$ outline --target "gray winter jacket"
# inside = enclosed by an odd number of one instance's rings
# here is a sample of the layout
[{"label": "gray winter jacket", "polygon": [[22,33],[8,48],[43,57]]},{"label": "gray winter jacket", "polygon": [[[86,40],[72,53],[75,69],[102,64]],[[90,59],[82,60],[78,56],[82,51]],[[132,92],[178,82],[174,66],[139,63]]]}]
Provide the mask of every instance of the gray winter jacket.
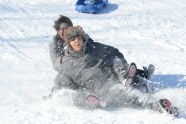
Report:
[{"label": "gray winter jacket", "polygon": [[62,64],[61,62],[60,70],[64,71],[60,71],[55,80],[57,90],[58,89],[65,87],[75,89],[79,88],[83,88],[89,91],[90,92],[97,92],[100,88],[105,87],[105,84],[110,80],[121,83],[119,80],[121,80],[126,77],[126,74],[128,69],[128,65],[122,54],[117,49],[110,46],[95,42],[89,42],[85,41],[83,49],[79,52],[76,52],[68,48],[65,51],[65,56],[67,56],[67,58]]},{"label": "gray winter jacket", "polygon": [[[64,46],[65,46],[64,42],[66,42],[62,39],[57,35],[55,35],[53,40],[49,45],[49,51],[50,59],[51,59],[54,70],[59,71],[60,71],[60,68],[62,67],[60,67],[62,63],[61,61],[61,57],[63,57],[65,55],[64,50]],[[92,42],[93,40],[87,35],[89,34],[85,34],[85,37],[87,41]]]}]

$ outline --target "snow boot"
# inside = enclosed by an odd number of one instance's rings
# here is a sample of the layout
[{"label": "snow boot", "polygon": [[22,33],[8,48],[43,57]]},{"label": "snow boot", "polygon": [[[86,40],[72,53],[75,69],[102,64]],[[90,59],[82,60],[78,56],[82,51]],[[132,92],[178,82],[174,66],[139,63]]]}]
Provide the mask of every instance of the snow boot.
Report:
[{"label": "snow boot", "polygon": [[160,99],[159,102],[160,108],[160,112],[163,112],[161,113],[165,112],[174,116],[174,117],[178,116],[178,113],[177,108],[172,106],[171,102],[167,99]]},{"label": "snow boot", "polygon": [[149,63],[148,68],[147,67],[143,67],[143,71],[145,71],[142,73],[145,73],[141,76],[142,75],[138,75],[142,77],[147,79],[148,80],[149,80],[151,75],[154,74],[155,68],[155,66],[151,64],[150,65]]},{"label": "snow boot", "polygon": [[137,71],[137,67],[135,63],[131,63],[129,69],[128,76],[125,83],[125,86],[130,87],[128,86],[132,86],[133,80],[135,75]]},{"label": "snow boot", "polygon": [[148,68],[147,79],[149,80],[151,75],[154,74],[155,68],[155,66],[151,64],[149,64]]}]

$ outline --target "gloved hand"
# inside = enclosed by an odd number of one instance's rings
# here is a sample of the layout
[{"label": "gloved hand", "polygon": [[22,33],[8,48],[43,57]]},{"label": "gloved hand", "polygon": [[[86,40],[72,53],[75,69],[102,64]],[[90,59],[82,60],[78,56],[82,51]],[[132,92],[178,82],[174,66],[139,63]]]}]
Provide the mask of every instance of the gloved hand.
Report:
[{"label": "gloved hand", "polygon": [[125,63],[122,61],[123,60],[117,57],[115,57],[113,63],[113,68],[116,74],[117,74],[121,81],[125,80],[126,79],[128,74],[126,73],[128,73],[128,69],[129,67],[128,63]]}]

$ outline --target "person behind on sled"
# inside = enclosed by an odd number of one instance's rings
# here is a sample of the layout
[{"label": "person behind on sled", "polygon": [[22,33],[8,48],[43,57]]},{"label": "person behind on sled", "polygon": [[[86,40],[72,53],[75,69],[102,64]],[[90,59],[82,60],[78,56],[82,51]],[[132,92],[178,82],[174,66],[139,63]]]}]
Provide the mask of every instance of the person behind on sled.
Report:
[{"label": "person behind on sled", "polygon": [[74,98],[74,104],[82,108],[102,108],[116,106],[132,107],[143,108],[151,109],[157,111],[162,111],[164,110],[171,114],[176,115],[173,111],[173,107],[171,105],[169,100],[165,99],[160,99],[151,94],[146,94],[141,92],[132,86],[133,80],[137,73],[137,69],[135,63],[128,64],[123,55],[119,50],[113,47],[96,42],[87,42],[83,32],[76,27],[69,27],[65,32],[65,45],[66,43],[65,55],[66,57],[64,61],[60,66],[62,71],[59,72],[55,80],[55,85],[54,87],[55,91],[59,90],[63,88],[67,88],[72,89],[77,91],[77,94]]}]

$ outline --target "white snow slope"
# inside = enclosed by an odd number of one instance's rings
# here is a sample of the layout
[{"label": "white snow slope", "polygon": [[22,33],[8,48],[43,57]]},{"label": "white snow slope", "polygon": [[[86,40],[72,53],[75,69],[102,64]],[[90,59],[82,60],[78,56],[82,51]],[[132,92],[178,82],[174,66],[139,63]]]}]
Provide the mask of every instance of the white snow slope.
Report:
[{"label": "white snow slope", "polygon": [[[186,34],[186,0],[109,0],[109,5],[101,14],[86,14],[75,12],[75,6],[76,0],[0,0],[0,124],[186,124]],[[71,18],[75,25],[81,25],[88,34],[96,41],[117,47],[124,55],[128,62],[136,62],[138,67],[141,68],[151,63],[155,65],[156,71],[151,80],[165,85],[169,88],[160,91],[155,94],[160,97],[170,99],[174,105],[180,109],[181,113],[179,118],[174,118],[170,116],[149,110],[138,110],[130,108],[122,108],[114,110],[83,110],[73,106],[71,99],[73,91],[64,90],[50,99],[44,101],[43,97],[49,94],[50,90],[54,83],[54,79],[57,73],[53,70],[49,55],[48,43],[52,41],[54,33],[53,24],[60,14],[65,15]]]}]

